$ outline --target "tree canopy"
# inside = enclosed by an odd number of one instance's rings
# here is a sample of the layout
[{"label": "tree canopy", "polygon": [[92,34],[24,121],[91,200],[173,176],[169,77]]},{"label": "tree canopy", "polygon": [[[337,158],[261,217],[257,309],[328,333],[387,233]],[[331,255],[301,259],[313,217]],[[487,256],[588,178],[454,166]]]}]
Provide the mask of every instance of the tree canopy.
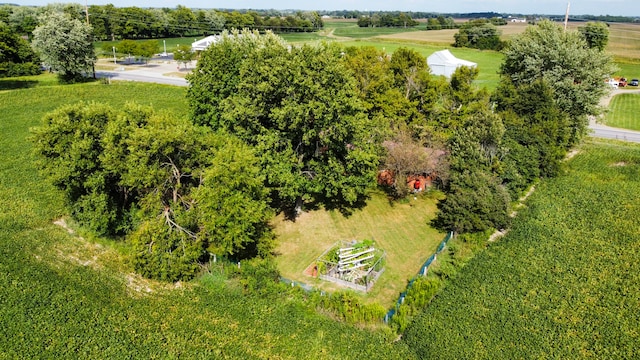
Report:
[{"label": "tree canopy", "polygon": [[65,13],[52,11],[44,14],[39,18],[41,24],[34,29],[33,33],[34,37],[32,44],[39,54],[43,62],[57,72],[61,80],[67,82],[75,82],[89,75],[96,60],[93,44],[93,38],[91,26],[71,17]]},{"label": "tree canopy", "polygon": [[233,133],[255,148],[260,157],[267,177],[266,184],[272,191],[275,199],[285,207],[299,206],[304,198],[322,203],[331,207],[351,206],[358,203],[372,184],[377,164],[377,157],[372,143],[367,141],[365,114],[358,98],[352,75],[342,61],[342,50],[338,45],[326,44],[288,48],[285,43],[271,35],[262,36],[256,33],[244,32],[224,35],[219,43],[204,52],[196,70],[190,79],[189,97],[195,111],[194,120],[199,123],[208,124],[215,130]]},{"label": "tree canopy", "polygon": [[35,75],[40,73],[39,59],[27,41],[21,38],[17,33],[13,32],[9,26],[0,21],[0,77],[9,77],[29,75]]}]

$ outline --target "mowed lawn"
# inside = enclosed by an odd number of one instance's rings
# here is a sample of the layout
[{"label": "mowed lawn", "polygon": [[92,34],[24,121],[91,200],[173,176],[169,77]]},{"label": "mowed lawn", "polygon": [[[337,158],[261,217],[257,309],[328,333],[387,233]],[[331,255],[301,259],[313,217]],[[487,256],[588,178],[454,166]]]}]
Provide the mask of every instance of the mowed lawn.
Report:
[{"label": "mowed lawn", "polygon": [[305,269],[336,242],[342,240],[356,240],[373,239],[379,247],[388,253],[386,270],[370,292],[362,297],[369,302],[376,301],[385,306],[391,306],[400,292],[404,290],[408,280],[414,276],[427,258],[436,251],[437,246],[445,234],[440,233],[429,226],[429,222],[434,216],[437,202],[434,196],[418,196],[416,201],[412,196],[408,203],[390,202],[382,192],[374,192],[364,209],[354,211],[352,215],[346,217],[337,211],[316,210],[303,213],[295,222],[283,219],[281,215],[273,222],[279,241],[277,262],[283,276],[290,279],[303,282],[322,289],[335,289],[335,287],[320,280],[304,274]]},{"label": "mowed lawn", "polygon": [[634,93],[625,93],[614,96],[609,105],[609,111],[606,115],[605,120],[606,125],[614,127],[640,131],[640,93],[636,92]]}]

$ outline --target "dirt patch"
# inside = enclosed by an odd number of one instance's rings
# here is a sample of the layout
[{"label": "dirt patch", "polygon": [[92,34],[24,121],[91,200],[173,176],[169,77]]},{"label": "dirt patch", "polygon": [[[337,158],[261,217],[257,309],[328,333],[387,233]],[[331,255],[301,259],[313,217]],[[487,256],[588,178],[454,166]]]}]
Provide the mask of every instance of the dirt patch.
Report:
[{"label": "dirt patch", "polygon": [[567,153],[567,154],[564,159],[565,161],[568,160],[572,159],[573,157],[579,153],[580,153],[580,151],[576,149],[575,149]]},{"label": "dirt patch", "polygon": [[616,167],[622,167],[627,166],[627,163],[625,162],[619,162],[612,164],[609,166]]}]

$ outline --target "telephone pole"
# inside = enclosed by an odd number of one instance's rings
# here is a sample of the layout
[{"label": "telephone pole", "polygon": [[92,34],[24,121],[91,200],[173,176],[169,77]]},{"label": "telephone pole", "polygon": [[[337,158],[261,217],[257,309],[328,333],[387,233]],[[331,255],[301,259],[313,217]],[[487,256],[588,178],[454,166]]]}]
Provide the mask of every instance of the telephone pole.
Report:
[{"label": "telephone pole", "polygon": [[569,13],[570,5],[570,1],[568,1],[565,17],[564,25],[564,29],[566,32],[567,28]]}]

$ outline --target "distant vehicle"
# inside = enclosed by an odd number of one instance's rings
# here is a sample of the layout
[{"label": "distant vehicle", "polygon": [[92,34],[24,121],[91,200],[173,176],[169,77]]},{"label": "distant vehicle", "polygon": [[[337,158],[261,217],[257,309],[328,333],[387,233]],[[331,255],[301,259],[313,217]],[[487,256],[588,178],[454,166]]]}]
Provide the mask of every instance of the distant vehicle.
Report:
[{"label": "distant vehicle", "polygon": [[627,86],[627,82],[626,78],[620,78],[618,81],[618,85],[619,87],[623,87]]},{"label": "distant vehicle", "polygon": [[634,78],[634,79],[631,80],[629,84],[631,86],[638,86],[639,84],[639,80]]},{"label": "distant vehicle", "polygon": [[609,79],[604,81],[612,88],[615,89],[617,89],[619,85],[619,82],[615,79],[613,78],[611,78]]}]

